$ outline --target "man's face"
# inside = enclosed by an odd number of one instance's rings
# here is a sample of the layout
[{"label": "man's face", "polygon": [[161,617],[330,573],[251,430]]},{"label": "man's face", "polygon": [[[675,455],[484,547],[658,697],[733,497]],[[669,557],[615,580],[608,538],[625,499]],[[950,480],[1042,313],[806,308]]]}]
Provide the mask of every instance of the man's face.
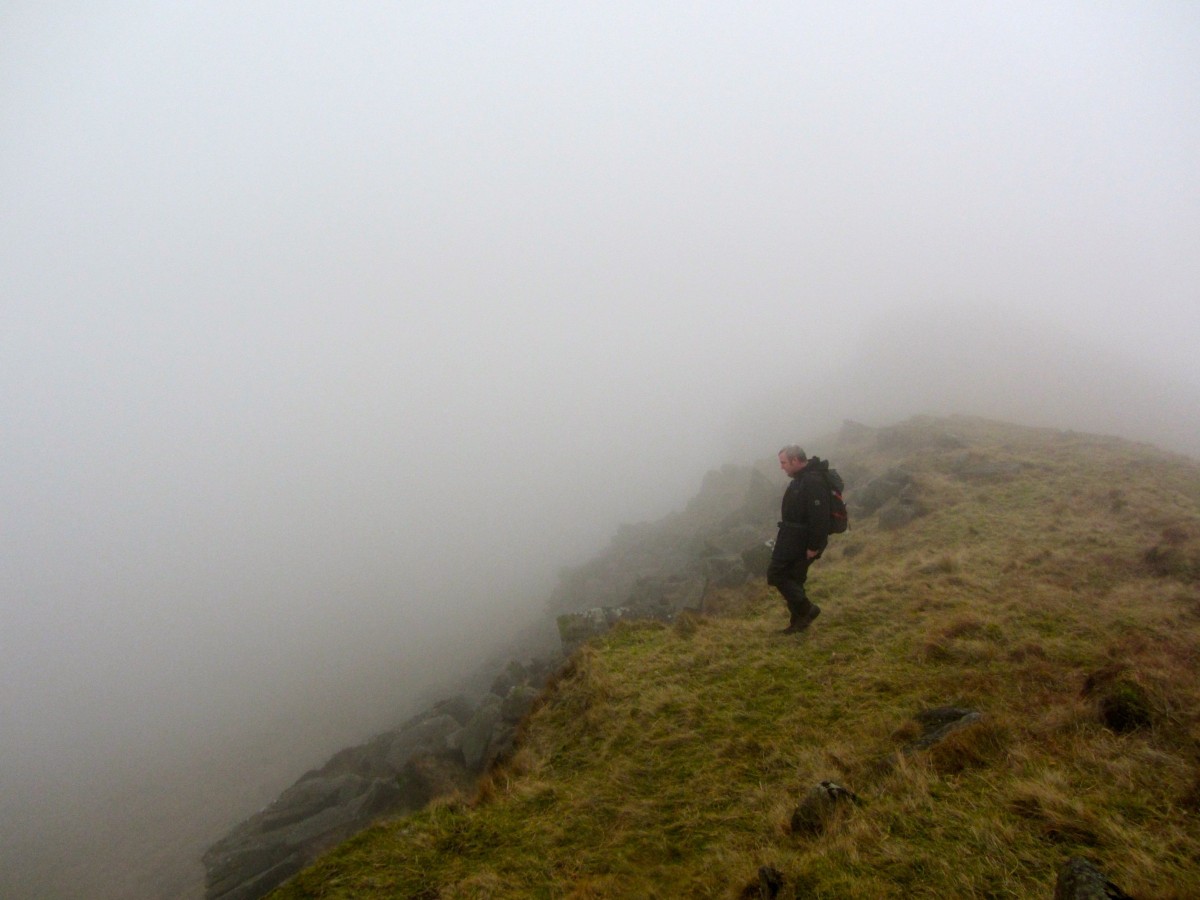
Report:
[{"label": "man's face", "polygon": [[806,461],[789,458],[785,453],[780,453],[778,457],[781,469],[789,476],[793,476],[802,470],[806,465]]}]

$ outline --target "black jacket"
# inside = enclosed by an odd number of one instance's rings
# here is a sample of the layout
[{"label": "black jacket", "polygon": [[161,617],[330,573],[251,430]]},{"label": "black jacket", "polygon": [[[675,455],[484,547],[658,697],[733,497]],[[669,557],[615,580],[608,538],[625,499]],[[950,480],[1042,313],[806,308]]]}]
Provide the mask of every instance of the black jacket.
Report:
[{"label": "black jacket", "polygon": [[824,473],[828,466],[827,462],[813,456],[804,469],[793,477],[784,494],[781,507],[780,535],[777,541],[792,545],[799,552],[810,550],[820,552],[827,546],[830,524],[830,491]]}]

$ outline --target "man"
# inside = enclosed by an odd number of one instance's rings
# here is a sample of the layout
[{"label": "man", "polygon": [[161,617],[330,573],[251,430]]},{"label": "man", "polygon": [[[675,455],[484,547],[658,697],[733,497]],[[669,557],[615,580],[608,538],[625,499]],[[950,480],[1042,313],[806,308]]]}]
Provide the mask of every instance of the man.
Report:
[{"label": "man", "polygon": [[782,594],[790,614],[789,624],[781,633],[794,634],[805,631],[821,612],[820,608],[809,600],[804,589],[809,566],[820,557],[827,544],[830,525],[829,512],[830,489],[819,471],[820,461],[815,457],[810,461],[798,445],[789,445],[778,453],[780,467],[792,479],[783,496],[779,529],[767,575],[767,582]]}]

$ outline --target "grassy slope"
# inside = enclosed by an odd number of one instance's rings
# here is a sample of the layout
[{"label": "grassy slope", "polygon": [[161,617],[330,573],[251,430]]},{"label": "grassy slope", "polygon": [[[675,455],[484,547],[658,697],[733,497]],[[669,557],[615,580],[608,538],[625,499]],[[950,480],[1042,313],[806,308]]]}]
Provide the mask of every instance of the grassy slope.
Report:
[{"label": "grassy slope", "polygon": [[[904,529],[883,533],[871,519],[857,524],[813,570],[810,592],[826,611],[801,639],[778,636],[786,617],[775,593],[759,584],[720,594],[706,618],[620,629],[579,654],[526,723],[519,752],[481,786],[479,796],[443,802],[414,817],[378,826],[339,848],[277,892],[279,897],[735,897],[764,863],[787,875],[786,897],[1048,897],[1058,867],[1071,854],[1093,857],[1122,888],[1138,897],[1200,897],[1200,682],[1200,574],[1193,567],[1200,538],[1200,468],[1190,462],[1119,441],[956,420],[910,424],[899,449],[881,451],[872,437],[832,453],[836,463],[881,468],[901,462],[915,475],[929,513]],[[816,839],[792,836],[788,822],[799,796],[822,778],[845,784],[862,798]],[[918,733],[912,714],[945,703],[978,708],[985,718],[932,750],[881,764]],[[1140,691],[1148,723],[1120,734],[1101,723],[1095,697],[1081,696],[1089,675]],[[948,428],[968,438],[974,461],[1035,463],[1015,475],[977,480],[953,474],[962,449],[939,449],[936,437]],[[1155,544],[1167,553],[1156,575],[1143,559]]]}]

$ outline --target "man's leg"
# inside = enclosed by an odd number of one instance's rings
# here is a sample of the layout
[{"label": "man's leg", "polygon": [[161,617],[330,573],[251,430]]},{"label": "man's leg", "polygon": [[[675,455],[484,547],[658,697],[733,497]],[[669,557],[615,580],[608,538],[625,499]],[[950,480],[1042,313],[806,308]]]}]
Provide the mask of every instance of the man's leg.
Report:
[{"label": "man's leg", "polygon": [[813,560],[806,557],[793,566],[792,592],[796,599],[795,610],[788,628],[789,633],[803,631],[808,628],[820,613],[820,607],[810,601],[806,593],[805,586],[808,570]]},{"label": "man's leg", "polygon": [[812,616],[813,604],[808,600],[805,589],[805,584],[809,562],[806,557],[785,563],[773,560],[768,571],[768,583],[776,587],[784,599],[790,615],[788,630],[794,630]]}]

